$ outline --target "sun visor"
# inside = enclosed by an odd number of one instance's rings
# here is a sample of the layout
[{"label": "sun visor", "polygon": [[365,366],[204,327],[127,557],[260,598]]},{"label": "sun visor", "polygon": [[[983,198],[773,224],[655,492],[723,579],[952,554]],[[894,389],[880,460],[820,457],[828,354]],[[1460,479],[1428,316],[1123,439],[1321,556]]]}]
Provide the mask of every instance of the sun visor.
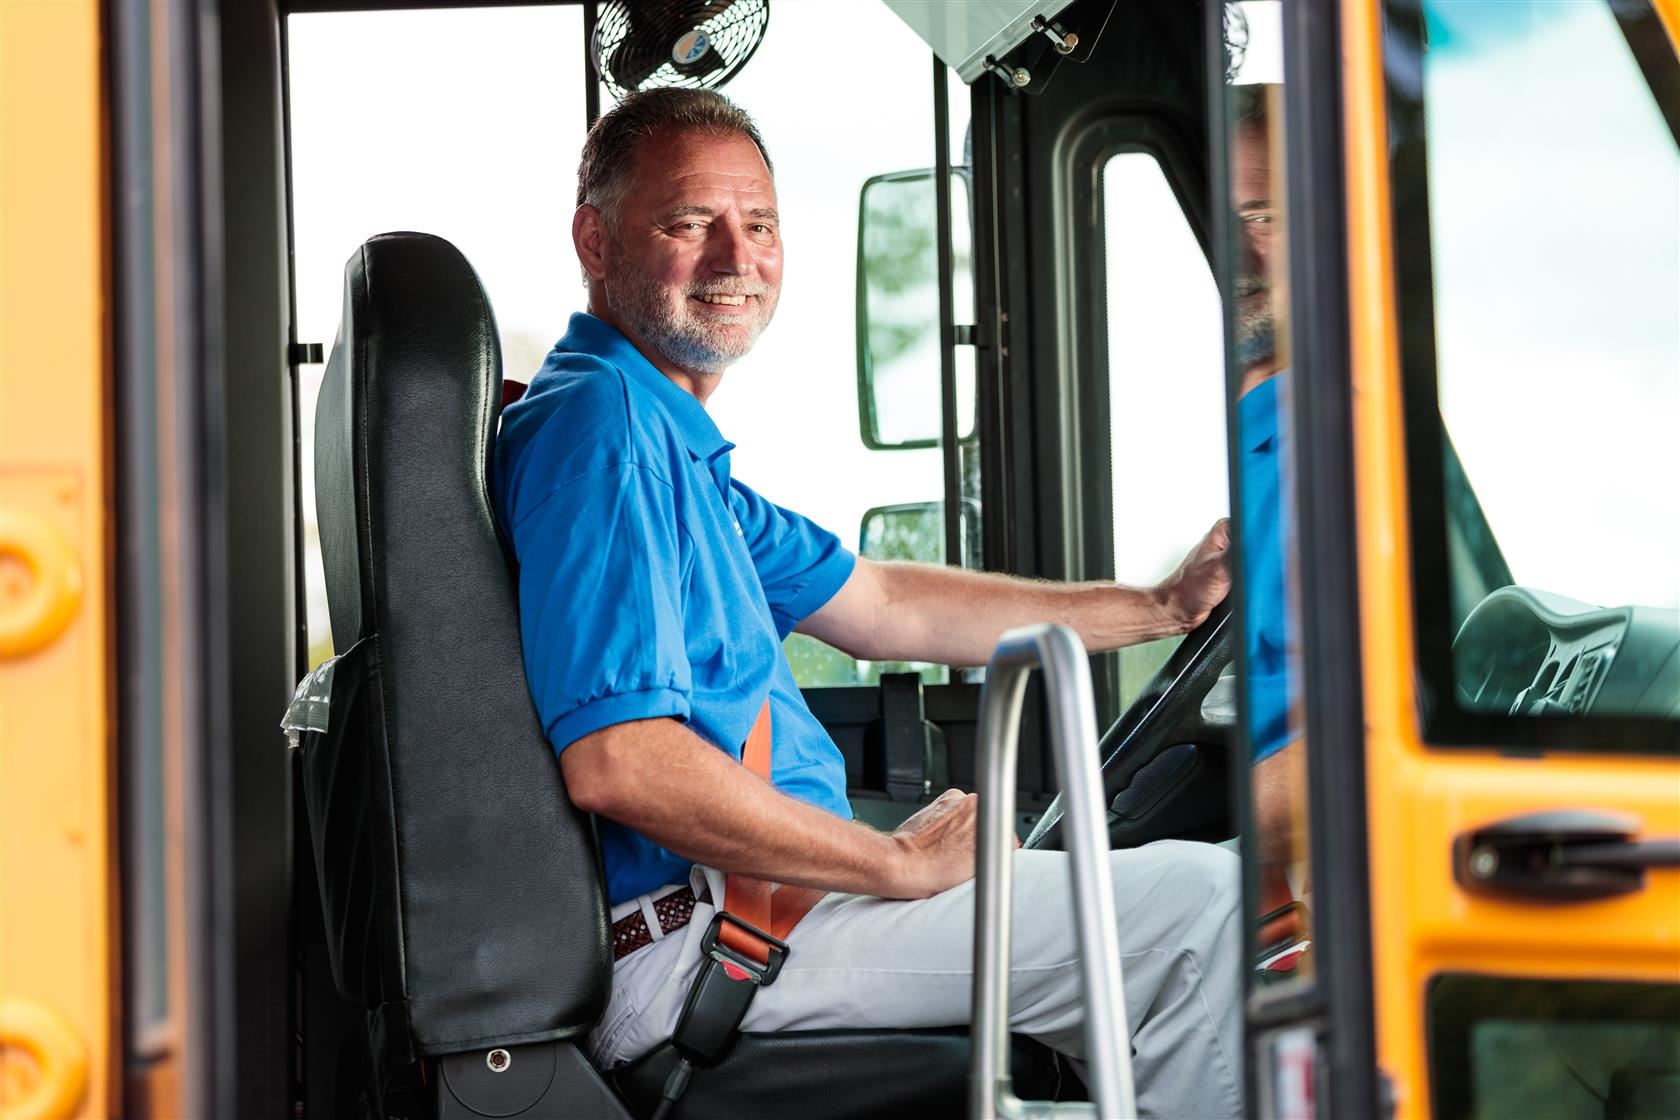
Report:
[{"label": "sun visor", "polygon": [[1034,34],[1033,20],[1038,16],[1048,22],[1069,5],[1069,0],[966,0],[962,3],[929,3],[924,0],[885,0],[886,5],[931,47],[937,57],[957,72],[961,80],[969,84],[984,72],[987,56],[1001,59]]}]

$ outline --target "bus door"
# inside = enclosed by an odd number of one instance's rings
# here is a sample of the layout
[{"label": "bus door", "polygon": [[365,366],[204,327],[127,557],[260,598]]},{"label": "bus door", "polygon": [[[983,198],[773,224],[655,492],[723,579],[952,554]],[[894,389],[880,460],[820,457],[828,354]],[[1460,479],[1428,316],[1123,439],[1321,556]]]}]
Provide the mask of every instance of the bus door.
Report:
[{"label": "bus door", "polygon": [[1395,0],[1346,20],[1349,109],[1370,142],[1350,152],[1351,227],[1388,237],[1354,252],[1386,256],[1389,293],[1356,293],[1356,381],[1369,737],[1368,766],[1378,1051],[1404,1114],[1639,1117],[1680,1115],[1680,573],[1680,501],[1670,480],[1680,476],[1680,70],[1674,50],[1680,10],[1670,3],[1498,4]]},{"label": "bus door", "polygon": [[1251,1112],[1261,1116],[1669,1116],[1680,1114],[1680,506],[1680,328],[1680,89],[1674,4],[1392,0],[1336,7],[1244,3],[1209,12],[1209,36],[1225,64],[1220,178],[1231,192],[1225,244],[1248,730],[1253,763],[1248,841],[1254,918],[1271,918],[1282,969],[1257,971],[1249,1005]]}]

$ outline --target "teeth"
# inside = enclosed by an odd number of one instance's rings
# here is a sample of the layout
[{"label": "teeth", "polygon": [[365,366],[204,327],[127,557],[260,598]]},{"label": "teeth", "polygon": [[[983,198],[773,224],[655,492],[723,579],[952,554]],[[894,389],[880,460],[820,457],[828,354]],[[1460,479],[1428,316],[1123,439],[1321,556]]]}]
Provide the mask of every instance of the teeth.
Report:
[{"label": "teeth", "polygon": [[729,295],[721,294],[713,295],[704,294],[694,297],[704,302],[729,306],[739,306],[744,304],[746,297],[741,295]]}]

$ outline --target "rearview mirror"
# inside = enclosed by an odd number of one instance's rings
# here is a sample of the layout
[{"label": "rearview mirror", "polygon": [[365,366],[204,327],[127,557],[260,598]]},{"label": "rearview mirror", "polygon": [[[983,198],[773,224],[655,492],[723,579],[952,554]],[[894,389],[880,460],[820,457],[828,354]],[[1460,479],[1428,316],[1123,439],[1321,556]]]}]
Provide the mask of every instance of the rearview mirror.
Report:
[{"label": "rearview mirror", "polygon": [[[873,560],[904,560],[937,563],[946,563],[943,502],[931,501],[874,507],[866,512],[861,522],[859,554]],[[978,566],[980,511],[978,501],[963,499],[960,518],[966,566]]]},{"label": "rearview mirror", "polygon": [[[895,172],[868,180],[860,198],[857,286],[857,333],[860,430],[865,446],[877,450],[937,447],[941,431],[937,224],[933,170]],[[953,307],[955,323],[973,323],[972,233],[967,169],[954,168],[951,176]],[[972,435],[975,415],[971,352],[959,347],[958,418],[961,440]]]}]

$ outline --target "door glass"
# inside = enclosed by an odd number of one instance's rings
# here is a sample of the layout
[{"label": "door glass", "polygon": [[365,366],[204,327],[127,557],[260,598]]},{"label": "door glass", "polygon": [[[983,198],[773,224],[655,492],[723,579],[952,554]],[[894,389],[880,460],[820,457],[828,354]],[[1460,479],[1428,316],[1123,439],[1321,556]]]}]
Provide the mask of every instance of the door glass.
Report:
[{"label": "door glass", "polygon": [[[1112,155],[1103,168],[1103,201],[1115,579],[1145,587],[1166,577],[1229,506],[1219,297],[1207,259],[1155,157],[1143,151]],[[1124,648],[1118,652],[1120,704],[1130,705],[1181,639],[1173,638]]]},{"label": "door glass", "polygon": [[1292,395],[1283,111],[1283,74],[1280,5],[1274,1],[1231,4],[1226,11],[1227,58],[1226,117],[1230,220],[1230,382],[1237,394],[1236,522],[1242,609],[1242,657],[1246,670],[1246,740],[1250,750],[1253,828],[1246,840],[1251,863],[1258,868],[1257,914],[1264,981],[1309,981],[1313,969],[1310,912],[1315,903],[1310,872],[1302,682],[1299,660],[1299,597],[1292,428]]},{"label": "door glass", "polygon": [[1428,998],[1428,1035],[1433,1114],[1440,1120],[1469,1120],[1480,1117],[1522,1117],[1528,1120],[1572,1120],[1577,1117],[1671,1117],[1680,1114],[1680,986],[1500,978],[1449,974],[1431,982]]},{"label": "door glass", "polygon": [[[1680,700],[1680,504],[1671,481],[1680,474],[1680,147],[1680,67],[1660,23],[1646,3],[1408,0],[1390,4],[1390,84],[1401,317],[1418,571],[1444,569],[1448,579],[1420,586],[1416,606],[1426,722],[1433,741],[1675,750]],[[1457,562],[1460,510],[1480,515],[1502,561],[1501,570]],[[1642,723],[1645,733],[1607,735],[1591,722],[1608,718]]]},{"label": "door glass", "polygon": [[[565,309],[582,304],[569,227],[584,125],[582,8],[557,5],[482,9],[292,14],[287,21],[297,338],[330,347],[340,318],[345,261],[362,241],[380,232],[407,230],[436,234],[456,244],[477,271],[495,311],[506,377],[526,382],[565,327]],[[304,365],[298,373],[310,666],[333,652],[315,514],[313,455],[314,411],[324,366]]]}]

